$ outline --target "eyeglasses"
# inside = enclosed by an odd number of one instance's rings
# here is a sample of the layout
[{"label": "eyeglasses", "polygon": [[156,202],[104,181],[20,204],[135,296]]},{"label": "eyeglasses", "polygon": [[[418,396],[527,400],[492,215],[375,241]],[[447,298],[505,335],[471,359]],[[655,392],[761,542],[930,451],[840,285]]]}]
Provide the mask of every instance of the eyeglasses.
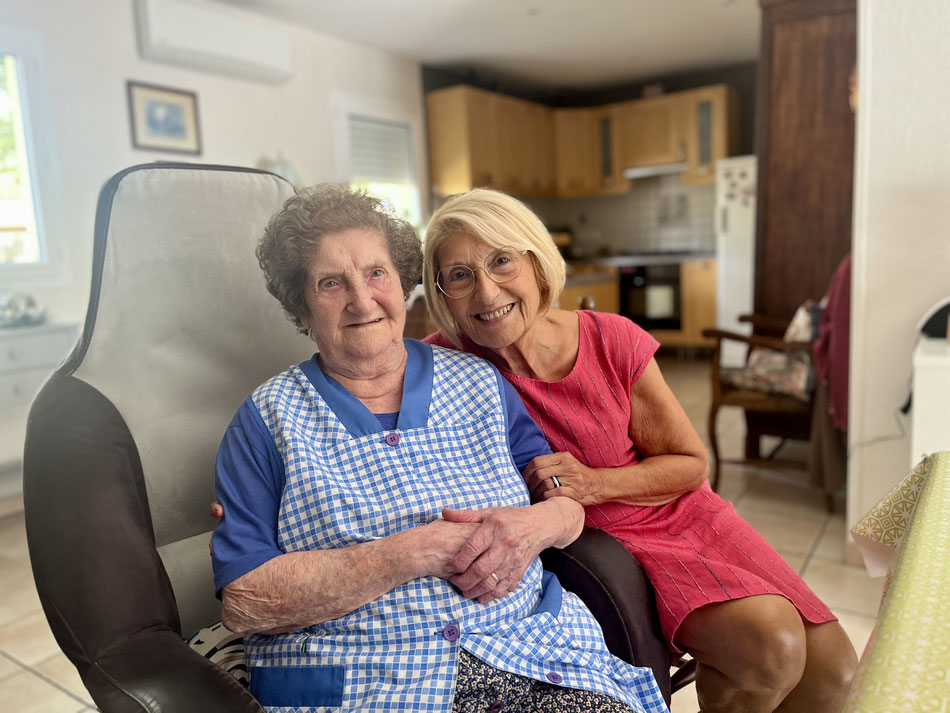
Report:
[{"label": "eyeglasses", "polygon": [[521,272],[524,256],[529,250],[517,250],[513,248],[503,248],[491,254],[486,260],[483,267],[472,268],[466,265],[453,265],[441,269],[437,277],[436,284],[440,291],[448,297],[454,299],[459,299],[471,295],[474,291],[476,282],[475,277],[475,272],[480,269],[485,271],[486,275],[496,283],[504,283],[515,279]]}]

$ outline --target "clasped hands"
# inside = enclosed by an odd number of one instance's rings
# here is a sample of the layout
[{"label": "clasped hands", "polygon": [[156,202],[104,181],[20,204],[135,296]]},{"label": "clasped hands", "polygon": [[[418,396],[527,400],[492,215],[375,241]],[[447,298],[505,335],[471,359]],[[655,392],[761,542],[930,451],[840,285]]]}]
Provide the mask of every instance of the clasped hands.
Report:
[{"label": "clasped hands", "polygon": [[498,507],[479,510],[461,510],[443,509],[442,518],[419,529],[431,531],[430,546],[442,551],[443,573],[436,575],[451,582],[467,598],[487,603],[505,596],[517,587],[534,558],[560,535],[551,519],[531,508],[521,507]]}]

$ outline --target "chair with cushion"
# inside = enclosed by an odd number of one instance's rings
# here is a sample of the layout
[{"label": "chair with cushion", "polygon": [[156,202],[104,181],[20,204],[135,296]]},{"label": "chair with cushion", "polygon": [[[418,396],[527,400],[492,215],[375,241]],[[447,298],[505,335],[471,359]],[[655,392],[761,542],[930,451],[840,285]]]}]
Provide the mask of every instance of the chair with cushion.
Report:
[{"label": "chair with cushion", "polygon": [[[752,323],[753,335],[744,335],[717,329],[705,329],[702,336],[716,340],[712,360],[712,396],[708,421],[710,446],[713,454],[713,467],[710,480],[713,491],[718,489],[721,463],[734,463],[767,467],[807,469],[807,462],[775,458],[785,439],[809,440],[812,419],[814,374],[810,356],[812,347],[810,336],[785,338],[788,323],[766,316],[753,314],[740,316],[740,321]],[[717,418],[719,409],[725,406],[743,408],[747,431],[744,457],[737,459],[721,458],[717,432]],[[719,363],[724,341],[728,340],[745,344],[748,348],[745,365],[740,368],[725,368]],[[765,434],[783,439],[765,458],[761,456],[759,440]]]},{"label": "chair with cushion", "polygon": [[[226,426],[245,396],[269,377],[309,357],[314,346],[288,323],[277,301],[267,294],[253,250],[266,222],[294,191],[288,182],[267,172],[217,166],[165,163],[132,167],[114,176],[101,192],[96,219],[92,285],[83,334],[76,348],[38,394],[29,417],[24,463],[24,490],[28,543],[37,590],[56,641],[76,668],[99,709],[105,713],[141,711],[261,712],[260,706],[238,682],[182,638],[220,619],[220,602],[215,598],[208,545],[215,522],[206,511],[213,496],[214,458]],[[653,667],[664,693],[669,697],[668,652],[659,634],[652,589],[633,559],[618,542],[592,530],[564,551],[546,553],[545,560],[567,586],[587,601],[602,624],[612,651],[630,661]]]}]

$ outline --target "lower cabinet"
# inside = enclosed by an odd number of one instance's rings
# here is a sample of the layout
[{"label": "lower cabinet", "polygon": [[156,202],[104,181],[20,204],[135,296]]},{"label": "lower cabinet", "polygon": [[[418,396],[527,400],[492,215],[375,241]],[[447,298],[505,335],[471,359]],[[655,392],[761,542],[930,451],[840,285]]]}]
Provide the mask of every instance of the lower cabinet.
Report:
[{"label": "lower cabinet", "polygon": [[602,280],[586,282],[579,285],[569,285],[562,291],[559,301],[560,308],[573,310],[580,309],[588,309],[600,312],[613,313],[619,313],[619,291],[618,280],[614,277]]},{"label": "lower cabinet", "polygon": [[702,330],[715,327],[717,323],[716,302],[717,288],[716,263],[714,259],[683,260],[680,267],[681,330],[652,330],[651,334],[664,346],[714,346],[714,341],[702,337]]},{"label": "lower cabinet", "polygon": [[22,459],[27,414],[34,397],[48,377],[53,372],[75,343],[78,331],[76,325],[42,325],[31,327],[19,327],[0,329],[0,470],[18,467]]}]

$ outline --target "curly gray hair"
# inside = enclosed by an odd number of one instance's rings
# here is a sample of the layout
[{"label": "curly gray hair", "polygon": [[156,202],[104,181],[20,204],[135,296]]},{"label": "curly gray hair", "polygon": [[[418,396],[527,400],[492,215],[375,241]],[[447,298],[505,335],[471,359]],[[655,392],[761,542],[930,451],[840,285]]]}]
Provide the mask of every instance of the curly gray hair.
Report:
[{"label": "curly gray hair", "polygon": [[258,261],[265,276],[267,289],[281,304],[288,316],[303,334],[307,332],[301,320],[309,315],[305,295],[309,263],[321,239],[326,235],[356,228],[380,234],[385,238],[391,258],[398,272],[403,293],[406,299],[420,281],[422,270],[422,251],[420,241],[413,227],[407,222],[397,218],[376,198],[344,184],[321,184],[302,189],[285,202],[281,210],[270,219],[256,250]]}]

